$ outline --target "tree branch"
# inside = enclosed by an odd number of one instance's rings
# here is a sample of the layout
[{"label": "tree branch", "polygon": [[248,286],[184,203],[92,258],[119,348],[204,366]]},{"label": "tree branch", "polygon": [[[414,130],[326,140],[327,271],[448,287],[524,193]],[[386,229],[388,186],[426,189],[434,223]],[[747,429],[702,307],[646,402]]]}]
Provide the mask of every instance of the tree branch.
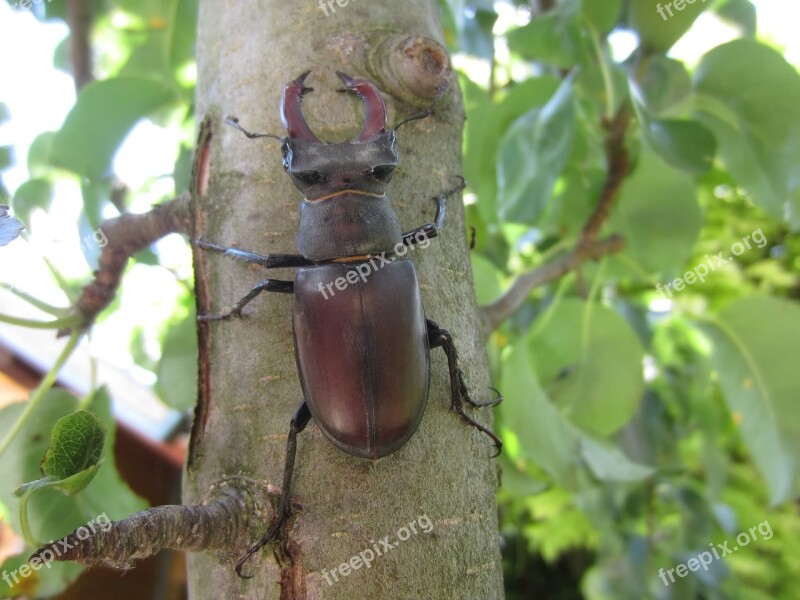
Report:
[{"label": "tree branch", "polygon": [[[45,563],[52,561],[71,561],[90,566],[106,565],[118,569],[131,569],[133,560],[146,558],[166,549],[189,551],[220,550],[231,552],[236,548],[249,543],[253,533],[249,530],[253,516],[274,513],[254,494],[243,493],[234,487],[227,487],[218,500],[207,504],[191,506],[175,505],[158,506],[136,513],[125,519],[101,526],[97,525],[80,527],[63,538],[52,542],[39,549],[29,558],[29,562],[36,560]],[[254,519],[260,522],[263,515]],[[276,492],[271,488],[267,493]]]},{"label": "tree branch", "polygon": [[101,251],[98,269],[95,273],[93,281],[85,286],[79,299],[73,309],[82,319],[84,326],[92,323],[98,314],[110,303],[113,298],[128,260],[135,253],[170,233],[190,233],[190,211],[191,197],[187,193],[170,201],[152,208],[149,212],[141,214],[127,214],[105,221],[99,228],[108,241]]},{"label": "tree branch", "polygon": [[93,74],[90,36],[92,25],[92,13],[88,0],[66,0],[66,20],[70,29],[69,44],[70,59],[75,88],[77,92],[94,79]]},{"label": "tree branch", "polygon": [[603,240],[597,241],[597,236],[609,215],[623,183],[630,170],[630,157],[625,144],[625,136],[630,120],[630,114],[627,107],[623,107],[614,118],[603,122],[603,126],[607,133],[605,145],[608,165],[608,174],[597,205],[583,228],[580,239],[573,250],[544,265],[520,275],[503,295],[491,304],[480,308],[480,314],[483,333],[487,336],[520,308],[532,290],[558,278],[575,269],[588,260],[596,260],[608,254],[618,252],[624,248],[624,238],[619,235],[613,235]]}]

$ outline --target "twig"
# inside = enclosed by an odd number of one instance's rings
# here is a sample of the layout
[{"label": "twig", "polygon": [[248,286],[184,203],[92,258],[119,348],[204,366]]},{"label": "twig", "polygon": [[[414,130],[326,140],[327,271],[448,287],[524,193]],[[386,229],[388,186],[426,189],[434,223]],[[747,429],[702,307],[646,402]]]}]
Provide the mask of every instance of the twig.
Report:
[{"label": "twig", "polygon": [[184,194],[166,203],[153,207],[149,212],[141,214],[127,214],[105,221],[100,227],[108,242],[101,250],[98,269],[95,273],[93,281],[85,286],[73,310],[81,317],[84,326],[92,323],[98,314],[110,303],[113,298],[128,260],[132,255],[170,233],[190,233],[190,195]]},{"label": "twig", "polygon": [[66,20],[70,29],[69,48],[71,67],[76,91],[80,91],[85,85],[93,81],[92,55],[91,51],[90,36],[93,21],[91,9],[87,0],[66,0]]},{"label": "twig", "polygon": [[171,505],[155,507],[138,512],[123,520],[107,523],[103,526],[93,525],[91,533],[85,525],[57,541],[53,541],[39,549],[29,558],[29,562],[72,561],[91,566],[104,565],[119,569],[131,569],[133,561],[154,555],[164,549],[195,551],[213,549],[230,551],[240,543],[248,541],[239,539],[248,535],[248,515],[255,514],[257,508],[248,496],[231,487],[217,501],[206,504],[193,506]]},{"label": "twig", "polygon": [[584,262],[588,260],[597,260],[603,256],[617,252],[624,248],[624,238],[619,235],[613,235],[605,239],[594,242],[588,246],[580,246],[544,265],[519,276],[504,294],[494,302],[481,308],[482,326],[483,331],[488,334],[510,317],[525,301],[532,290],[547,283],[558,279],[569,272],[576,269]]},{"label": "twig", "polygon": [[584,226],[579,240],[574,249],[546,264],[519,276],[502,296],[489,305],[480,308],[480,313],[483,333],[487,335],[498,327],[521,307],[533,289],[559,278],[578,267],[587,260],[596,260],[608,254],[618,252],[624,248],[624,239],[619,235],[613,235],[598,242],[597,236],[608,217],[623,182],[630,170],[630,157],[625,144],[625,136],[630,119],[630,114],[627,107],[623,107],[614,118],[603,122],[603,126],[607,133],[605,146],[608,164],[608,173],[603,189],[596,207]]}]

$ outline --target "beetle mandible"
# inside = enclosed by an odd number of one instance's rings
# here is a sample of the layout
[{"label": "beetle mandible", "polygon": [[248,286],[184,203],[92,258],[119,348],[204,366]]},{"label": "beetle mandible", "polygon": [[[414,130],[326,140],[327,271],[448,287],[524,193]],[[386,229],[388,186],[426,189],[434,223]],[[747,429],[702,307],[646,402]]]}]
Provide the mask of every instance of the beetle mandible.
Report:
[{"label": "beetle mandible", "polygon": [[[292,509],[289,503],[297,436],[313,418],[327,438],[343,452],[366,459],[379,459],[401,448],[417,430],[429,396],[430,349],[442,347],[448,360],[452,408],[462,419],[490,437],[499,451],[503,442],[464,411],[465,402],[477,407],[496,405],[503,396],[481,404],[470,399],[451,333],[425,317],[413,261],[393,255],[395,249],[438,236],[444,223],[446,198],[464,187],[463,177],[459,186],[437,196],[435,221],[404,233],[385,193],[398,161],[395,132],[403,124],[429,116],[447,88],[442,89],[430,107],[386,130],[386,107],[375,84],[337,72],[346,92],[359,96],[365,105],[365,122],[355,141],[324,143],[315,136],[301,112],[302,97],[313,89],[304,86],[308,71],[284,86],[280,112],[288,136],[248,132],[231,116],[226,121],[250,138],[269,137],[280,140],[284,168],[303,195],[297,241],[298,254],[260,254],[198,240],[199,247],[267,268],[298,267],[294,281],[267,279],[257,284],[227,312],[198,316],[202,320],[219,320],[241,315],[243,307],[264,291],[293,294],[293,323],[296,361],[305,400],[291,419],[279,510],[267,533],[235,565],[240,577],[244,562],[262,547],[279,536]],[[350,285],[333,291],[331,283],[343,279]]]}]

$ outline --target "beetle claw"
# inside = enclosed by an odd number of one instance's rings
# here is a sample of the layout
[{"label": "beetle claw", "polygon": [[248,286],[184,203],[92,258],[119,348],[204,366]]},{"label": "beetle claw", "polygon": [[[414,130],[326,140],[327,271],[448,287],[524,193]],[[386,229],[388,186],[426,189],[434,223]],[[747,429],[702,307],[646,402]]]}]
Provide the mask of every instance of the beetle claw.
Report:
[{"label": "beetle claw", "polygon": [[235,569],[238,576],[243,579],[250,579],[254,575],[246,575],[242,574],[243,567],[250,558],[261,550],[266,545],[281,538],[280,532],[285,521],[285,517],[279,517],[260,541],[254,545],[236,562]]}]

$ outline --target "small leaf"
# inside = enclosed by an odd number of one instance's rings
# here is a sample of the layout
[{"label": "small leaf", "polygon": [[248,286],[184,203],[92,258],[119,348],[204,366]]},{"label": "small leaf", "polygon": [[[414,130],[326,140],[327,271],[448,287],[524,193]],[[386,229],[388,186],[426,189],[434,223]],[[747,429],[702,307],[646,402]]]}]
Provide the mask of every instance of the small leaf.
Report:
[{"label": "small leaf", "polygon": [[28,180],[18,187],[14,195],[13,201],[13,205],[16,215],[20,217],[24,222],[30,223],[30,215],[34,208],[38,208],[47,211],[50,207],[53,196],[53,187],[49,180],[41,178]]},{"label": "small leaf", "polygon": [[[76,496],[68,496],[52,488],[46,488],[31,494],[28,503],[28,513],[31,531],[42,540],[56,539],[105,513],[110,520],[118,520],[146,507],[146,503],[132,493],[120,477],[112,460],[107,460],[87,488]],[[59,419],[74,412],[78,405],[78,400],[63,389],[54,389],[49,391],[25,422],[19,434],[0,458],[0,472],[10,484],[0,487],[0,506],[17,507],[18,501],[12,497],[13,486],[19,482],[31,481],[40,476],[41,460],[48,447],[50,434]],[[54,596],[62,591],[65,583],[75,578],[82,569],[77,563],[51,563],[52,568],[39,570],[42,586],[31,597],[41,598]],[[110,410],[110,400],[106,391],[101,388],[92,397],[90,410],[98,416],[106,429],[105,456],[113,456],[114,441],[116,426]],[[25,403],[12,403],[0,409],[0,431],[8,431],[27,407]],[[10,510],[3,517],[16,532],[21,532],[18,510]]]},{"label": "small leaf", "polygon": [[[96,467],[99,463],[102,455],[105,437],[104,429],[97,416],[87,411],[81,410],[64,417],[57,421],[51,433],[50,444],[41,467],[41,471],[44,476],[56,477],[63,481]],[[85,485],[91,480],[90,476]]]}]

